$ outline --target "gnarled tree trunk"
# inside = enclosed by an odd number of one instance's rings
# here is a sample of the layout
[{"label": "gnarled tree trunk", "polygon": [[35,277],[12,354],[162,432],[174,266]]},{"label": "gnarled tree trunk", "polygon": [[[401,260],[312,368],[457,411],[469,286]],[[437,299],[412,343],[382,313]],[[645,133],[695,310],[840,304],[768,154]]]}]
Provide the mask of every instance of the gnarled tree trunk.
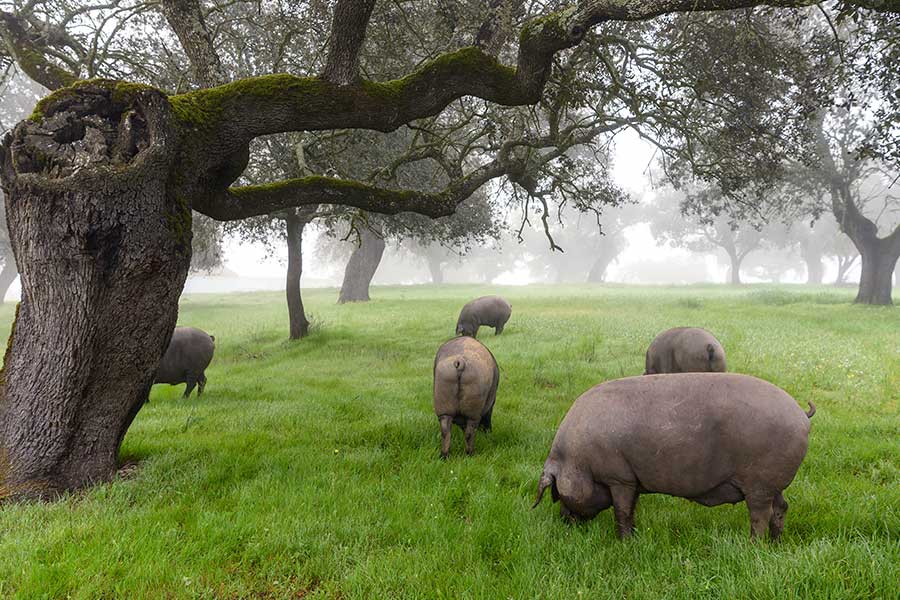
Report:
[{"label": "gnarled tree trunk", "polygon": [[381,234],[365,227],[360,232],[360,243],[354,250],[347,264],[339,297],[338,303],[342,304],[348,302],[364,302],[369,300],[369,287],[382,258],[386,245]]},{"label": "gnarled tree trunk", "polygon": [[288,263],[286,281],[286,294],[288,307],[290,339],[299,339],[308,335],[309,331],[309,322],[305,314],[302,298],[300,285],[303,267],[302,260],[302,241],[303,231],[308,221],[300,217],[294,212],[289,212],[285,219],[286,223],[288,254]]},{"label": "gnarled tree trunk", "polygon": [[39,123],[22,122],[5,141],[0,156],[11,242],[21,273],[22,297],[6,355],[0,399],[0,498],[45,497],[110,479],[115,473],[118,449],[128,427],[147,398],[154,374],[177,320],[177,300],[182,290],[190,259],[191,213],[169,189],[170,171],[177,145],[170,107],[162,94],[151,90],[126,92],[100,86],[58,103],[56,112]]},{"label": "gnarled tree trunk", "polygon": [[854,302],[858,303],[878,305],[892,305],[892,293],[893,275],[900,253],[900,242],[891,238],[897,235],[888,238],[878,239],[871,239],[862,244],[856,244],[861,253],[861,272],[858,293]]}]

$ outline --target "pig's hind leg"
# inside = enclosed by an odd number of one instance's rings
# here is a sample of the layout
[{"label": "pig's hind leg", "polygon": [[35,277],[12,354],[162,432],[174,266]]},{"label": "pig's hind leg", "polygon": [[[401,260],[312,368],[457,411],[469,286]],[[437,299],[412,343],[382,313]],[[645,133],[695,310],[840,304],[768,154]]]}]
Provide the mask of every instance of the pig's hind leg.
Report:
[{"label": "pig's hind leg", "polygon": [[751,539],[760,539],[765,536],[766,531],[774,517],[774,512],[773,505],[775,501],[775,494],[770,492],[758,491],[754,491],[746,494],[746,499],[748,507],[751,524]]},{"label": "pig's hind leg", "polygon": [[774,541],[778,540],[783,530],[785,522],[785,518],[788,508],[788,504],[784,498],[782,492],[778,492],[775,496],[773,503],[773,512],[769,524],[769,532],[770,538]]},{"label": "pig's hind leg", "polygon": [[182,398],[188,398],[196,385],[197,385],[198,380],[196,376],[193,372],[188,371],[185,378],[186,380],[186,387]]}]

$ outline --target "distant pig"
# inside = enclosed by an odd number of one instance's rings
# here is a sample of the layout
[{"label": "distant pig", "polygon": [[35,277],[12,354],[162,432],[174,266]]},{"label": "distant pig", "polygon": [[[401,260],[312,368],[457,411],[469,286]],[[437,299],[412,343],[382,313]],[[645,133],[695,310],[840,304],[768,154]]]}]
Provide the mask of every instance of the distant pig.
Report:
[{"label": "distant pig", "polygon": [[205,374],[205,370],[212,360],[214,351],[214,337],[209,335],[202,330],[190,327],[176,327],[168,347],[159,365],[153,383],[165,383],[173,385],[183,383],[187,383],[183,397],[188,398],[196,384],[198,390],[198,397],[202,394],[207,380]]},{"label": "distant pig", "polygon": [[483,296],[471,301],[464,306],[459,316],[456,327],[456,334],[465,336],[476,337],[480,326],[489,326],[495,328],[495,335],[502,333],[504,327],[511,315],[511,305],[500,296]]},{"label": "distant pig", "polygon": [[438,350],[434,364],[434,380],[433,397],[434,409],[440,423],[442,439],[440,457],[446,459],[450,451],[452,427],[454,423],[465,430],[466,454],[474,454],[474,441],[476,428],[491,431],[491,419],[499,381],[499,369],[493,356],[487,348],[472,337],[457,337],[443,344]]},{"label": "distant pig", "polygon": [[781,493],[792,481],[806,453],[814,404],[806,414],[791,396],[771,383],[746,375],[723,373],[687,373],[633,377],[610,381],[591,388],[576,400],[558,429],[540,479],[535,508],[549,486],[554,503],[559,500],[563,517],[589,520],[612,504],[619,538],[632,534],[635,508],[639,494],[660,493],[686,498],[708,506],[747,501],[751,524],[751,537],[764,536],[767,526],[771,539],[777,539],[783,530],[788,505]]},{"label": "distant pig", "polygon": [[710,332],[700,328],[679,327],[671,329],[659,334],[653,341],[646,352],[645,365],[645,375],[651,374],[693,372],[726,372],[725,352],[721,344]]}]

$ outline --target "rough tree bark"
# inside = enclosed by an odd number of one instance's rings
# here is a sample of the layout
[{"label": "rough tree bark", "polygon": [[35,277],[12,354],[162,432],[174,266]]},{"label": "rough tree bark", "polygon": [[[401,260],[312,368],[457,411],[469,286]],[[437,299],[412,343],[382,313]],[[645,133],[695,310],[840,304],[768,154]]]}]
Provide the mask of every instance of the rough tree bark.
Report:
[{"label": "rough tree bark", "polygon": [[287,235],[288,257],[288,263],[286,281],[286,293],[289,317],[289,339],[299,339],[309,335],[309,322],[305,314],[300,285],[303,267],[302,258],[302,239],[304,228],[309,222],[308,218],[292,210],[285,218]]},{"label": "rough tree bark", "polygon": [[345,269],[344,277],[338,300],[339,304],[350,302],[362,302],[369,301],[369,287],[382,258],[386,245],[383,237],[379,231],[373,231],[368,227],[363,227],[360,232],[359,244],[353,251]]},{"label": "rough tree bark", "polygon": [[44,497],[109,479],[115,471],[118,448],[135,415],[146,400],[156,368],[175,326],[178,303],[190,261],[191,209],[173,195],[167,185],[176,149],[172,112],[163,94],[151,90],[119,91],[87,86],[66,109],[39,122],[20,123],[0,153],[11,243],[21,271],[22,297],[7,352],[0,395],[0,498]]}]

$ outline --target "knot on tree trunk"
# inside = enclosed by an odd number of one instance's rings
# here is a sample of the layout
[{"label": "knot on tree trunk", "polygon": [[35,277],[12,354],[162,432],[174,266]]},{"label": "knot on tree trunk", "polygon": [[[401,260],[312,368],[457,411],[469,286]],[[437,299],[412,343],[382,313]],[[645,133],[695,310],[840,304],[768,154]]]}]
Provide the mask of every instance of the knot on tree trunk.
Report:
[{"label": "knot on tree trunk", "polygon": [[44,178],[62,179],[99,167],[105,167],[118,172],[141,161],[148,149],[169,149],[162,157],[171,157],[173,143],[167,143],[173,135],[171,111],[165,95],[150,87],[103,80],[89,80],[57,91],[40,102],[29,120],[20,123],[6,141],[12,167],[18,175],[37,174]]}]

